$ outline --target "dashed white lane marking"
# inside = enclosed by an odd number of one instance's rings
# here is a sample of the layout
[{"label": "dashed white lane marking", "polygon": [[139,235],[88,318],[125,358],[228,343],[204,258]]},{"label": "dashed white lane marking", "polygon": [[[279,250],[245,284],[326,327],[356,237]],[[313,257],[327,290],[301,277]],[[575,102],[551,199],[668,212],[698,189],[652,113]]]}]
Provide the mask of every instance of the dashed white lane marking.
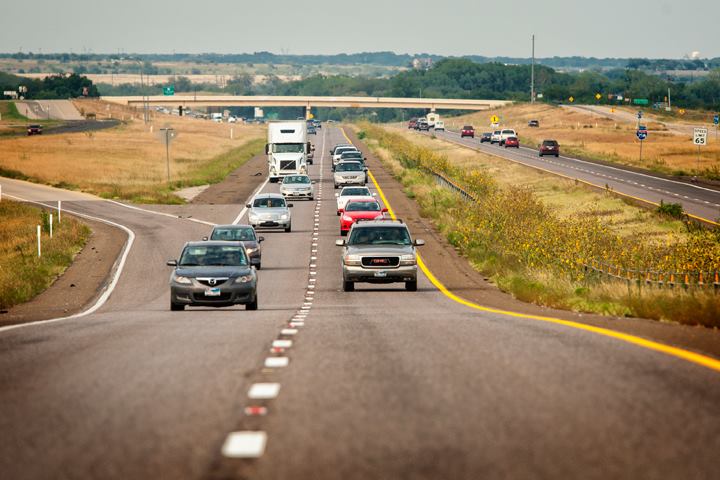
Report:
[{"label": "dashed white lane marking", "polygon": [[292,340],[274,340],[272,346],[276,348],[282,348],[284,349],[292,347]]},{"label": "dashed white lane marking", "polygon": [[239,431],[230,433],[227,437],[222,448],[222,453],[225,457],[234,458],[257,458],[263,455],[267,441],[267,434],[262,431]]},{"label": "dashed white lane marking", "polygon": [[248,397],[252,399],[273,399],[277,397],[279,393],[280,389],[280,383],[254,383],[248,392]]},{"label": "dashed white lane marking", "polygon": [[298,327],[302,327],[304,326],[304,322],[298,321],[291,321],[289,324],[290,326],[295,328]]},{"label": "dashed white lane marking", "polygon": [[281,334],[284,335],[296,335],[298,332],[298,330],[290,328],[286,328],[281,330]]},{"label": "dashed white lane marking", "polygon": [[289,362],[289,357],[267,357],[264,364],[266,368],[282,368],[288,366]]}]

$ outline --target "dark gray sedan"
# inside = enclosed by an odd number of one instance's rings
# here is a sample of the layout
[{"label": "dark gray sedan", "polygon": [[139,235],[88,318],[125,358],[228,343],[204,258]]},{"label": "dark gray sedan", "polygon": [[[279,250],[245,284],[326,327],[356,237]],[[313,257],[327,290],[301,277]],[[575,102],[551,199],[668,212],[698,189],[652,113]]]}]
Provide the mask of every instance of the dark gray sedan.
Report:
[{"label": "dark gray sedan", "polygon": [[236,242],[216,241],[186,242],[179,260],[171,260],[166,263],[175,268],[170,277],[170,306],[173,311],[183,310],[185,306],[200,306],[221,307],[244,304],[247,310],[258,310],[257,285],[257,273],[251,265],[244,246]]},{"label": "dark gray sedan", "polygon": [[[238,225],[230,224],[228,225],[218,225],[214,227],[210,235],[209,240],[226,241],[236,241],[242,243],[250,260],[251,265],[255,266],[258,270],[261,269],[262,251],[260,243],[264,241],[264,237],[257,235],[255,229],[249,225]],[[203,239],[208,241],[208,236]]]}]

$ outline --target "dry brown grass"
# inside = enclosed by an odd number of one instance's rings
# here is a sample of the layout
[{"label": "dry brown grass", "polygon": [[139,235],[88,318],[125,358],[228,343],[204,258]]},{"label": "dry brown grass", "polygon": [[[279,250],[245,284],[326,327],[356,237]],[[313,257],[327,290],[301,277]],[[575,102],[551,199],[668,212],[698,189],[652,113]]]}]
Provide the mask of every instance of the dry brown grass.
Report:
[{"label": "dry brown grass", "polygon": [[[145,197],[154,190],[167,188],[165,147],[159,136],[159,128],[167,126],[174,128],[178,135],[171,145],[171,159],[170,170],[173,183],[194,183],[196,173],[218,156],[264,137],[266,128],[258,126],[218,124],[205,120],[159,115],[154,118],[153,131],[138,118],[132,118],[133,110],[112,104],[109,111],[115,118],[125,116],[126,123],[116,128],[94,132],[7,138],[0,139],[0,168],[17,171],[39,182],[73,188],[104,196],[119,196],[132,199],[137,195]],[[85,101],[80,104],[85,112],[108,112],[106,104],[99,101]],[[230,128],[234,130],[234,139],[230,139]]]},{"label": "dry brown grass", "polygon": [[[658,121],[645,122],[651,132],[643,147],[643,160],[639,161],[639,142],[635,136],[636,126],[633,122],[616,121],[585,113],[544,104],[517,104],[494,110],[481,112],[448,119],[447,123],[455,127],[473,123],[477,131],[490,131],[489,121],[490,115],[498,115],[502,121],[502,125],[516,129],[525,145],[533,146],[548,138],[557,139],[564,153],[581,155],[590,158],[614,162],[669,173],[700,174],[714,178],[720,177],[720,143],[715,142],[714,136],[710,134],[709,145],[700,149],[700,161],[698,165],[698,150],[692,143],[692,137],[662,131],[651,131],[665,128]],[[533,118],[539,120],[540,128],[529,128],[526,123]]]}]

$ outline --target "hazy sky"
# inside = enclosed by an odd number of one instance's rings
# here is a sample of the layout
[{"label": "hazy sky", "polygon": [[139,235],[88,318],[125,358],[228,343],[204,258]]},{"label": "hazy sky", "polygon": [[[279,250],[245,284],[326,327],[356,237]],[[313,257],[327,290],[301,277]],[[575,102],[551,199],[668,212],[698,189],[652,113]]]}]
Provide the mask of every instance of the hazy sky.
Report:
[{"label": "hazy sky", "polygon": [[324,54],[388,50],[400,53],[432,53],[444,55],[530,56],[530,34],[536,33],[536,56],[656,57],[677,58],[697,49],[703,57],[720,57],[720,0],[695,0],[691,2],[660,0],[641,2],[634,0],[512,0],[508,1],[430,0],[252,0],[33,0],[29,2],[7,0],[0,9],[0,51],[66,52],[203,52],[240,53],[266,50],[277,53],[303,54],[314,53]]}]

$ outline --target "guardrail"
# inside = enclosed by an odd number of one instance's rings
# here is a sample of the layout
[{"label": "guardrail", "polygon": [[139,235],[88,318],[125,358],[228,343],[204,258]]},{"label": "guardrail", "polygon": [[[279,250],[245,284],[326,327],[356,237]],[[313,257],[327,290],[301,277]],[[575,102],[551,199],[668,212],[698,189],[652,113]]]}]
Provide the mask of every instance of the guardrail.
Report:
[{"label": "guardrail", "polygon": [[[629,269],[597,260],[593,260],[590,264],[581,264],[586,274],[595,274],[599,280],[609,279],[631,283],[659,288],[714,288],[715,292],[720,292],[720,271],[695,272],[670,272],[636,269]],[[454,180],[442,173],[426,167],[420,166],[422,170],[433,176],[437,184],[458,193],[465,200],[471,202],[478,202],[477,197],[466,190]]]}]

